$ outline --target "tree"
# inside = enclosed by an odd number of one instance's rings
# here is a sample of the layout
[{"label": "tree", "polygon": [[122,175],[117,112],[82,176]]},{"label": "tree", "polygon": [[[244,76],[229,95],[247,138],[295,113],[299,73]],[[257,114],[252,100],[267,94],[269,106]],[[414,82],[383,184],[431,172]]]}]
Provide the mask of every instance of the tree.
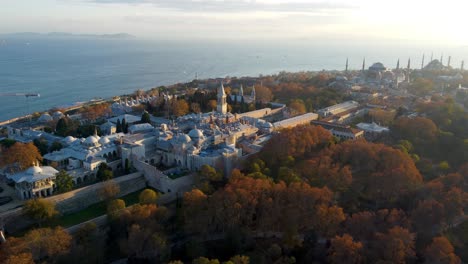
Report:
[{"label": "tree", "polygon": [[208,103],[208,108],[212,110],[210,111],[214,111],[216,109],[217,105],[217,100],[209,100]]},{"label": "tree", "polygon": [[433,238],[432,243],[425,249],[424,253],[425,259],[425,263],[432,264],[461,264],[461,260],[454,252],[454,248],[448,239],[443,236]]},{"label": "tree", "polygon": [[289,107],[295,114],[302,114],[306,113],[306,108],[304,103],[303,100],[299,99],[295,99],[290,102]]},{"label": "tree", "polygon": [[122,132],[124,133],[128,133],[128,125],[124,117],[122,120],[121,127],[122,125]]},{"label": "tree", "polygon": [[191,103],[190,106],[191,111],[195,113],[199,113],[201,112],[201,108],[199,103]]},{"label": "tree", "polygon": [[205,179],[210,181],[211,182],[218,182],[222,180],[222,174],[216,171],[216,169],[206,164],[201,166],[199,174],[202,179]]},{"label": "tree", "polygon": [[139,203],[142,204],[154,204],[156,203],[158,198],[158,194],[153,190],[149,189],[144,189],[139,195]]},{"label": "tree", "polygon": [[57,123],[56,128],[55,130],[57,135],[64,137],[68,136],[68,135],[72,129],[72,120],[71,120],[67,117],[63,117],[59,119]]},{"label": "tree", "polygon": [[376,249],[372,249],[369,251],[377,253],[377,259],[371,261],[374,263],[381,261],[389,263],[406,263],[412,259],[416,256],[414,248],[415,239],[415,235],[408,230],[401,227],[397,226],[390,229],[386,234],[380,233],[376,234],[376,241],[375,245]]},{"label": "tree", "polygon": [[99,165],[98,170],[96,174],[97,179],[98,179],[101,181],[105,181],[109,180],[113,178],[113,172],[111,168],[105,163],[104,162]]},{"label": "tree", "polygon": [[36,146],[32,143],[23,144],[23,143],[16,142],[15,144],[1,153],[0,159],[3,166],[10,165],[16,165],[17,170],[21,171],[26,169],[31,166],[32,166],[43,159]]},{"label": "tree", "polygon": [[250,258],[247,256],[241,255],[237,255],[231,258],[230,258],[229,262],[222,263],[224,264],[228,263],[233,264],[249,264],[250,262]]},{"label": "tree", "polygon": [[108,205],[107,206],[107,215],[112,218],[114,218],[118,215],[119,211],[125,208],[125,201],[121,199],[117,199],[110,201]]},{"label": "tree", "polygon": [[98,192],[101,199],[107,201],[111,199],[116,197],[120,192],[120,188],[118,184],[111,180],[104,182],[102,187],[101,188]]},{"label": "tree", "polygon": [[205,257],[200,257],[198,258],[193,260],[192,264],[220,264],[220,261],[217,259],[209,259]]},{"label": "tree", "polygon": [[5,264],[34,264],[34,261],[31,253],[21,253],[17,255],[11,255],[7,257],[4,263]]},{"label": "tree", "polygon": [[116,125],[116,133],[121,133],[122,131],[122,125],[120,119],[118,119]]},{"label": "tree", "polygon": [[189,111],[189,106],[186,100],[182,99],[176,100],[175,98],[172,107],[172,114],[178,117],[179,116],[186,115]]},{"label": "tree", "polygon": [[57,187],[57,192],[62,193],[64,193],[72,190],[73,188],[73,179],[66,171],[62,170],[56,174],[56,176],[55,183]]},{"label": "tree", "polygon": [[54,141],[50,147],[49,150],[51,152],[58,151],[62,149],[63,147],[63,145],[58,141]]},{"label": "tree", "polygon": [[37,147],[41,155],[44,155],[48,153],[49,151],[48,141],[45,138],[41,137],[42,138],[37,138],[33,140],[34,145]]},{"label": "tree", "polygon": [[361,255],[363,248],[362,242],[355,242],[352,237],[348,234],[344,234],[343,236],[335,236],[331,241],[330,247],[328,251],[328,261],[333,264],[362,263],[363,259]]},{"label": "tree", "polygon": [[41,225],[45,220],[49,220],[58,215],[58,211],[56,211],[55,206],[52,202],[46,200],[41,198],[37,198],[39,199],[28,200],[25,204],[23,208],[23,212],[31,218],[37,221],[38,221],[39,225]]},{"label": "tree", "polygon": [[150,115],[147,111],[143,111],[145,112],[143,113],[141,119],[141,123],[148,123],[150,124],[151,122]]},{"label": "tree", "polygon": [[264,103],[270,102],[272,100],[273,96],[271,89],[264,86],[257,86],[256,88],[255,86],[256,97],[256,101],[258,101]]},{"label": "tree", "polygon": [[53,259],[57,259],[60,255],[64,255],[69,252],[71,244],[72,238],[67,231],[60,227],[53,228],[55,229],[47,228],[34,229],[27,233],[24,238],[32,255],[35,260],[41,260],[47,257]]}]

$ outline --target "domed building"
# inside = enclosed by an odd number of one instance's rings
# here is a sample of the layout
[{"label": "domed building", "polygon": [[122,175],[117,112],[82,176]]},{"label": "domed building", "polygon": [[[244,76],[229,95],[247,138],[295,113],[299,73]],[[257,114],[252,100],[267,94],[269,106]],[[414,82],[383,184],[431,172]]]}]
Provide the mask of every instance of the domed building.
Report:
[{"label": "domed building", "polygon": [[55,181],[56,175],[58,171],[52,167],[48,166],[33,166],[22,172],[7,176],[7,177],[15,182],[15,188],[17,192],[19,198],[24,200],[29,199],[42,197],[46,197],[52,195],[55,189]]},{"label": "domed building", "polygon": [[48,122],[53,121],[53,118],[48,114],[50,113],[45,113],[43,114],[39,117],[38,122],[44,123]]}]

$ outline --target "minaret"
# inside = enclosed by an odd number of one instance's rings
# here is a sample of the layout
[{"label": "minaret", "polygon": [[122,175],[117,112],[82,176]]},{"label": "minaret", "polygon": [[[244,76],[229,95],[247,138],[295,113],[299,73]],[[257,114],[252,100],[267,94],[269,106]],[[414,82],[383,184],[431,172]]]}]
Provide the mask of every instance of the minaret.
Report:
[{"label": "minaret", "polygon": [[425,54],[423,54],[421,66],[421,69],[425,68],[424,67],[425,58]]},{"label": "minaret", "polygon": [[365,70],[365,58],[363,60],[362,69],[363,73]]},{"label": "minaret", "polygon": [[227,108],[226,95],[222,81],[221,84],[219,88],[218,87],[217,98],[217,112],[219,113],[226,114],[227,112]]},{"label": "minaret", "polygon": [[397,70],[401,69],[400,68],[400,59],[398,59],[396,69]]},{"label": "minaret", "polygon": [[348,72],[348,61],[349,63],[348,59],[349,58],[346,59],[345,72]]},{"label": "minaret", "polygon": [[409,57],[408,62],[406,75],[406,79],[407,83],[410,83],[410,72],[411,64],[411,60]]},{"label": "minaret", "polygon": [[443,66],[443,54],[442,52],[440,59],[440,62]]},{"label": "minaret", "polygon": [[461,64],[461,69],[460,67],[461,71],[464,71],[464,61],[462,61]]},{"label": "minaret", "polygon": [[255,86],[252,87],[251,98],[252,102],[255,102],[256,100],[256,95]]},{"label": "minaret", "polygon": [[430,60],[432,63],[433,59],[433,51],[431,54],[431,60]]},{"label": "minaret", "polygon": [[242,98],[244,96],[243,85],[241,84],[239,94]]},{"label": "minaret", "polygon": [[449,56],[448,59],[447,67],[450,67],[451,61],[451,56]]}]

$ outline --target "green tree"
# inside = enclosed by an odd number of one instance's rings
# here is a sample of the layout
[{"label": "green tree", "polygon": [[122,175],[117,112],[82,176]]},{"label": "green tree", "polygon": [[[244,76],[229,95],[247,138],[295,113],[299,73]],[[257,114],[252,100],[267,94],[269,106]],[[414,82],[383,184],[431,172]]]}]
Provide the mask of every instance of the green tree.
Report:
[{"label": "green tree", "polygon": [[63,148],[63,145],[58,141],[54,141],[50,147],[49,150],[51,152],[57,151]]},{"label": "green tree", "polygon": [[141,119],[141,123],[151,123],[150,116],[150,115],[146,110],[142,115]]},{"label": "green tree", "polygon": [[122,131],[122,125],[120,119],[118,119],[116,125],[116,133],[121,133]]},{"label": "green tree", "polygon": [[70,191],[73,189],[73,181],[72,176],[69,175],[66,171],[62,170],[56,174],[56,178],[55,182],[57,187],[57,191],[60,193],[62,193]]},{"label": "green tree", "polygon": [[144,204],[155,204],[158,198],[158,194],[153,190],[149,189],[144,189],[139,195],[139,203],[143,205]]},{"label": "green tree", "polygon": [[57,135],[64,137],[68,136],[73,131],[76,129],[76,125],[72,120],[67,117],[62,117],[64,118],[59,119],[57,123],[56,128],[55,130]]},{"label": "green tree", "polygon": [[97,179],[101,180],[99,181],[104,181],[109,180],[113,178],[113,173],[111,168],[105,163],[101,163],[99,166],[98,170],[96,174]]},{"label": "green tree", "polygon": [[25,204],[22,210],[26,215],[35,220],[39,223],[40,227],[44,221],[49,220],[58,215],[58,211],[55,209],[55,205],[51,202],[44,199],[38,198],[39,199],[28,200]]},{"label": "green tree", "polygon": [[33,140],[33,144],[36,146],[39,151],[41,155],[44,155],[48,153],[49,152],[49,148],[47,140],[41,137],[42,138],[37,138]]},{"label": "green tree", "polygon": [[211,182],[217,182],[222,181],[222,175],[216,171],[216,169],[206,164],[201,166],[199,174],[202,179],[205,179],[210,181]]}]

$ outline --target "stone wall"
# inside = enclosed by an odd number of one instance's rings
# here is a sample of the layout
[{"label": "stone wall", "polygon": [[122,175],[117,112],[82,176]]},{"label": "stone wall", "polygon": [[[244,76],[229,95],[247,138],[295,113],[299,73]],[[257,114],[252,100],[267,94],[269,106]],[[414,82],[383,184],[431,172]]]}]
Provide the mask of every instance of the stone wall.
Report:
[{"label": "stone wall", "polygon": [[[62,214],[67,214],[79,211],[86,208],[91,205],[103,201],[98,194],[104,183],[98,183],[78,189],[62,194],[49,197],[45,199],[56,204],[57,210]],[[12,233],[28,227],[34,223],[22,213],[22,208],[11,210],[0,214],[0,228],[3,224],[7,232]],[[120,189],[119,197],[143,189],[147,186],[145,177],[140,172],[119,177],[111,180],[119,185]]]},{"label": "stone wall", "polygon": [[155,189],[167,194],[180,194],[189,189],[194,183],[194,178],[192,174],[174,179],[170,178],[161,171],[155,167],[142,161],[136,160],[134,159],[133,163],[135,168],[143,173],[148,185]]}]

